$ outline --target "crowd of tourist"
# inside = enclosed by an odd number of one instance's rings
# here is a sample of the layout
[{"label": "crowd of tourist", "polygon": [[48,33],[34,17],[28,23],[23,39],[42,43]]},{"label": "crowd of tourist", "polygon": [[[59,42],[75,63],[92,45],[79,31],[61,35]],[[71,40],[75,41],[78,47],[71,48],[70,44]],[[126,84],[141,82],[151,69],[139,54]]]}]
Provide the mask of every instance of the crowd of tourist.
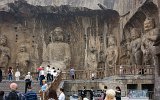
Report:
[{"label": "crowd of tourist", "polygon": [[[38,97],[36,92],[32,90],[32,87],[30,86],[26,87],[28,88],[28,91],[25,93],[21,93],[17,91],[18,87],[19,86],[15,83],[11,83],[10,86],[10,92],[6,94],[5,95],[4,91],[0,91],[0,100],[38,100]],[[65,91],[61,88],[60,87],[60,92],[59,96],[58,96],[56,91],[51,89],[49,89],[49,91],[47,95],[48,99],[49,100],[65,100],[65,96],[63,91]],[[43,89],[45,88],[43,87],[42,87]]]},{"label": "crowd of tourist", "polygon": [[[107,89],[109,88],[106,86],[104,86],[104,90],[102,90],[101,94],[97,99],[96,96],[96,92],[92,86],[91,89],[87,90],[85,86],[84,86],[82,90],[81,89],[80,97],[81,95],[81,100],[121,100],[121,90],[119,86],[117,86],[115,90],[111,89]],[[75,99],[73,100],[77,100],[79,99]],[[86,95],[89,94],[89,96]]]},{"label": "crowd of tourist", "polygon": [[[11,90],[7,95],[4,91],[0,90],[0,100],[38,100],[37,97],[36,91],[35,93],[32,89],[33,76],[32,78],[31,72],[28,72],[24,79],[25,83],[25,92],[23,93],[21,93],[17,91],[18,87],[17,83],[14,83],[14,81],[19,81],[20,79],[21,74],[19,70],[18,71],[18,68],[16,72],[13,71],[12,67],[9,67],[7,71],[7,78],[10,83],[11,81],[10,88]],[[39,81],[40,86],[40,88],[41,86],[40,91],[44,92],[46,91],[48,87],[48,83],[52,82],[57,76],[60,72],[60,68],[56,69],[53,67],[52,69],[48,64],[46,68],[39,66],[41,67],[37,69],[38,73],[37,81]],[[63,90],[61,87],[60,91],[60,95],[56,97],[59,99],[52,99],[52,94],[51,94],[53,92],[49,91],[50,92],[51,92],[50,94],[48,94],[50,96],[50,99],[48,100],[65,100],[65,96],[63,92]],[[2,71],[0,68],[0,83],[2,80]],[[14,76],[15,73],[15,78]],[[16,80],[13,80],[14,79]]]},{"label": "crowd of tourist", "polygon": [[[55,90],[48,88],[48,83],[52,82],[57,76],[60,72],[60,71],[58,68],[57,71],[54,67],[52,68],[48,65],[45,70],[44,67],[40,67],[38,70],[38,78],[37,78],[39,82],[40,86],[41,87],[40,92],[42,92],[42,94],[41,98],[43,99],[44,98],[44,94],[47,90],[47,94],[48,100],[65,100],[65,98],[64,89],[62,88],[59,89],[59,93]],[[31,84],[33,80],[33,78],[30,72],[28,72],[24,79],[25,81],[25,92],[23,93],[21,93],[17,91],[18,87],[19,86],[15,83],[11,83],[10,86],[11,91],[8,94],[4,93],[4,91],[0,91],[0,100],[38,100],[37,94],[33,89],[32,91],[32,86]],[[117,86],[115,90],[111,89],[108,89],[107,86],[104,86],[104,90],[102,91],[100,99],[97,100],[121,100],[121,90],[119,86]],[[87,91],[85,85],[81,93],[81,99],[84,100],[95,100],[95,91],[93,87],[89,90],[89,92],[90,96],[87,96],[88,89]],[[11,81],[13,80],[13,69],[10,67],[8,70],[8,80]],[[70,78],[74,80],[75,78],[75,72],[74,68],[71,67],[70,72],[69,70],[70,76]],[[18,69],[17,70],[15,73],[15,80],[18,81],[19,81],[20,73]]]}]

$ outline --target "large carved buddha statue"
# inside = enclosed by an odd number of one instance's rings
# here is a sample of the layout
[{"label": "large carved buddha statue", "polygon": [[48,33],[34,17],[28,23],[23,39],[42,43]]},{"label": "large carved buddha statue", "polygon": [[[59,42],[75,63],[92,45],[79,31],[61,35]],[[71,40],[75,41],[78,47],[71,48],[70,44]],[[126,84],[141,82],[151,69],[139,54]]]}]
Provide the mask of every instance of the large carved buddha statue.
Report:
[{"label": "large carved buddha statue", "polygon": [[47,53],[46,52],[47,57],[46,57],[48,62],[49,62],[50,65],[56,68],[60,68],[62,70],[66,68],[66,67],[70,65],[70,62],[71,56],[69,44],[65,43],[63,40],[63,31],[61,27],[56,27],[53,32],[52,35],[54,37],[52,37],[54,41],[48,44],[46,51]]},{"label": "large carved buddha statue", "polygon": [[10,50],[7,46],[7,37],[4,35],[0,35],[0,66],[5,68],[6,71],[8,66],[8,65],[10,57]]}]

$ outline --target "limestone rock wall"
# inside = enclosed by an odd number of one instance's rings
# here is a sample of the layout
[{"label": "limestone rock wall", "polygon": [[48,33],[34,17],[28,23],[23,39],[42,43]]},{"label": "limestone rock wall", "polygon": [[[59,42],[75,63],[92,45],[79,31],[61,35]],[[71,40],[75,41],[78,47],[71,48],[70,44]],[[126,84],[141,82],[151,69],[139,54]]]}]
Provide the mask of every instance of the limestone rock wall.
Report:
[{"label": "limestone rock wall", "polygon": [[[151,1],[145,0],[94,0],[90,1],[86,0],[52,0],[26,0],[28,1],[20,0],[1,0],[0,3],[1,7],[0,18],[1,34],[5,34],[7,38],[7,45],[11,51],[11,57],[9,62],[9,66],[17,66],[16,57],[17,54],[21,45],[25,45],[26,51],[30,56],[29,59],[30,59],[29,63],[30,69],[34,68],[33,70],[43,62],[44,48],[43,49],[44,44],[47,46],[51,40],[50,32],[56,27],[59,26],[63,28],[64,32],[65,42],[70,43],[71,53],[71,62],[72,66],[76,66],[78,68],[82,68],[88,67],[93,65],[98,66],[101,68],[106,66],[106,59],[110,62],[111,59],[111,65],[120,64],[130,64],[131,60],[130,61],[125,60],[131,56],[130,46],[131,48],[130,42],[134,43],[131,39],[131,30],[135,28],[139,28],[140,38],[141,40],[145,32],[144,27],[144,22],[146,18],[150,18],[154,20],[154,25],[151,29],[157,29],[159,22],[159,16],[158,11],[159,2],[156,0]],[[110,42],[109,40],[110,36],[114,38]],[[153,34],[157,32],[153,30]],[[111,53],[112,49],[115,53]],[[106,54],[108,57],[110,58],[106,58]],[[36,67],[30,67],[34,65]],[[150,7],[150,9],[146,8]],[[68,6],[61,6],[66,5]]]},{"label": "limestone rock wall", "polygon": [[[92,69],[94,64],[94,70],[96,70],[98,65],[106,62],[105,53],[106,55],[106,50],[108,46],[108,37],[113,36],[114,38],[113,45],[117,45],[117,38],[114,36],[118,35],[119,25],[118,23],[119,17],[118,13],[116,11],[112,10],[105,11],[99,10],[92,11],[85,8],[84,11],[78,10],[77,13],[74,7],[67,7],[69,12],[67,14],[62,6],[58,8],[58,12],[52,12],[53,10],[46,7],[38,7],[30,5],[25,2],[18,1],[14,3],[9,4],[10,9],[6,12],[0,12],[0,22],[1,20],[0,28],[1,34],[7,37],[7,46],[10,50],[11,56],[7,66],[6,66],[5,70],[10,66],[14,67],[14,69],[18,68],[21,69],[26,66],[28,67],[28,71],[36,71],[36,68],[40,66],[44,60],[44,49],[49,43],[53,41],[51,37],[51,33],[57,26],[62,28],[64,32],[64,42],[69,43],[71,52],[71,66],[75,66],[76,69]],[[25,53],[19,49],[22,47],[26,48]],[[20,52],[22,56],[18,56]],[[50,12],[44,12],[48,10]],[[26,55],[30,55],[27,58]]]}]

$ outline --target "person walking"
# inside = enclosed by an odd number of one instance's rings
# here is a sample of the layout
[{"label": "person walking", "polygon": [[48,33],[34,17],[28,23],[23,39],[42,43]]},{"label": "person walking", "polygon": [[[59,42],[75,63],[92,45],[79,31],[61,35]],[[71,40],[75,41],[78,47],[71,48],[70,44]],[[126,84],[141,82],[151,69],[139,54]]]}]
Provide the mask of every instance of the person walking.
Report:
[{"label": "person walking", "polygon": [[48,100],[58,100],[58,97],[56,91],[52,89],[49,89],[48,98]]},{"label": "person walking", "polygon": [[119,86],[117,86],[116,89],[115,93],[116,91],[116,100],[121,100],[121,90]]},{"label": "person walking", "polygon": [[54,70],[53,75],[53,79],[55,79],[56,78],[58,74],[56,70]]},{"label": "person walking", "polygon": [[44,100],[45,92],[47,90],[48,86],[48,83],[47,85],[45,78],[43,81],[42,79],[42,83],[41,90],[39,92],[42,96],[42,98],[40,99]]},{"label": "person walking", "polygon": [[65,100],[65,98],[64,89],[62,88],[60,88],[60,94],[58,98],[58,100]]},{"label": "person walking", "polygon": [[12,81],[13,77],[13,71],[12,67],[9,67],[8,72],[8,80],[11,81]]},{"label": "person walking", "polygon": [[42,70],[39,72],[39,76],[40,80],[39,78],[40,82],[40,86],[44,85],[42,84],[42,80],[46,79],[45,78],[44,66],[43,68],[42,66]]},{"label": "person walking", "polygon": [[70,71],[70,75],[71,79],[75,79],[75,71],[73,67],[71,67]]},{"label": "person walking", "polygon": [[28,72],[28,73],[25,77],[25,94],[27,92],[27,88],[30,86],[31,88],[32,76],[31,77],[30,72]]},{"label": "person walking", "polygon": [[10,86],[11,91],[7,94],[4,96],[4,100],[25,100],[25,99],[24,95],[20,93],[17,91],[18,87],[19,86],[15,83],[11,83]]},{"label": "person walking", "polygon": [[47,65],[46,72],[47,70],[47,82],[50,82],[52,80],[51,77],[51,70],[50,65]]},{"label": "person walking", "polygon": [[38,100],[37,95],[35,91],[33,91],[31,86],[28,86],[28,90],[26,94],[25,95],[25,99],[28,100]]},{"label": "person walking", "polygon": [[2,71],[0,67],[0,82],[2,82]]},{"label": "person walking", "polygon": [[51,81],[55,80],[54,79],[54,76],[53,75],[55,70],[54,66],[52,69],[51,67]]},{"label": "person walking", "polygon": [[59,74],[61,72],[59,68],[58,67],[57,72]]},{"label": "person walking", "polygon": [[81,96],[82,100],[84,99],[84,96],[85,98],[87,93],[86,92],[86,87],[84,86],[83,85],[83,90],[81,92]]},{"label": "person walking", "polygon": [[18,69],[17,70],[15,73],[15,80],[18,81],[19,81],[20,73]]},{"label": "person walking", "polygon": [[48,87],[48,86],[45,79],[43,81],[42,79],[42,84],[43,84],[41,88],[41,91],[45,92]]},{"label": "person walking", "polygon": [[106,96],[106,92],[108,88],[105,84],[102,96],[102,100],[105,100]]}]

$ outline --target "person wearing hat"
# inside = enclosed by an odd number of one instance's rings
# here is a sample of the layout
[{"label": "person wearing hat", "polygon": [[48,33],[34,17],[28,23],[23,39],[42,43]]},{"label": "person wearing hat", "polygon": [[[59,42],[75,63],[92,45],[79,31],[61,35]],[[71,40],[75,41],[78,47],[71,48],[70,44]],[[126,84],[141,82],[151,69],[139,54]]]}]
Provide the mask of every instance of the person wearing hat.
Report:
[{"label": "person wearing hat", "polygon": [[31,77],[30,72],[28,72],[28,73],[25,77],[25,94],[27,92],[27,88],[30,86],[31,88],[32,76]]},{"label": "person wearing hat", "polygon": [[39,92],[42,98],[40,99],[44,100],[45,92],[47,90],[48,86],[45,79],[42,80],[42,85],[40,91]]},{"label": "person wearing hat", "polygon": [[24,95],[20,93],[17,91],[18,87],[19,86],[15,83],[11,83],[10,86],[11,91],[7,94],[4,96],[4,100],[25,100],[25,99]]},{"label": "person wearing hat", "polygon": [[43,81],[42,79],[42,84],[43,84],[41,88],[42,93],[43,92],[47,90],[46,89],[48,88],[48,86],[45,79]]}]

